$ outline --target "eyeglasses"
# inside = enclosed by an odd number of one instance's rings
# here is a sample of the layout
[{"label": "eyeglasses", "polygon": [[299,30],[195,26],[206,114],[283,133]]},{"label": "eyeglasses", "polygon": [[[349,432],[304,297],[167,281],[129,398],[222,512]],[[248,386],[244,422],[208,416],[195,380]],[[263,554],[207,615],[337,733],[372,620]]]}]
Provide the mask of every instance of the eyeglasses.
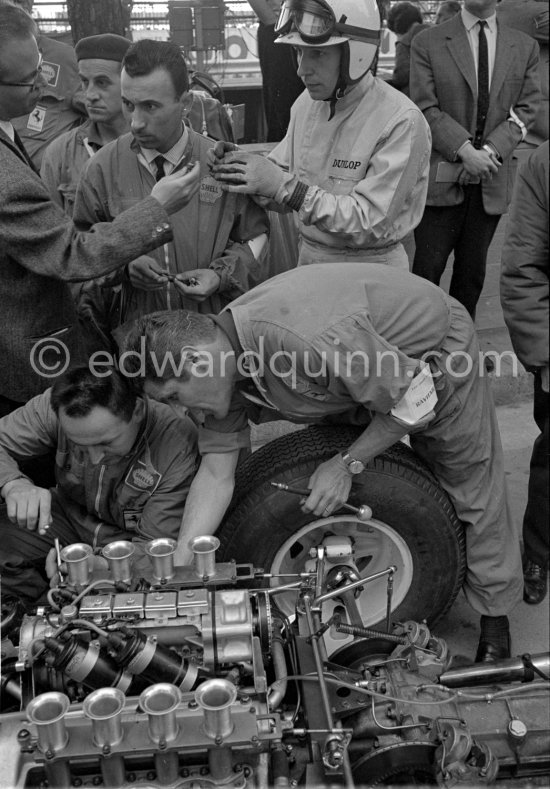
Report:
[{"label": "eyeglasses", "polygon": [[0,80],[0,86],[9,87],[26,87],[31,88],[35,86],[42,72],[43,57],[40,53],[38,64],[33,77],[32,81],[24,82],[7,82]]},{"label": "eyeglasses", "polygon": [[305,42],[313,45],[326,43],[333,36],[339,35],[358,40],[371,42],[377,44],[379,40],[379,31],[367,29],[345,24],[346,16],[337,21],[332,9],[325,0],[286,0],[282,4],[278,20],[275,26],[275,32],[283,36],[294,28]]}]

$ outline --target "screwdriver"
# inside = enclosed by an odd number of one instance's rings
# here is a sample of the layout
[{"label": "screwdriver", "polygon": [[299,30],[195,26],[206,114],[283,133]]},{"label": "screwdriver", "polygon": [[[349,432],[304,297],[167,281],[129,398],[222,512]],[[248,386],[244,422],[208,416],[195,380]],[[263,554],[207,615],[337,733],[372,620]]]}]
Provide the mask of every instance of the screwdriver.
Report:
[{"label": "screwdriver", "polygon": [[[372,517],[372,509],[367,505],[362,505],[357,507],[347,503],[343,503],[339,507],[356,515],[360,521],[369,521]],[[276,489],[308,498],[312,490],[308,489],[296,488],[280,482],[271,481],[270,484]]]}]

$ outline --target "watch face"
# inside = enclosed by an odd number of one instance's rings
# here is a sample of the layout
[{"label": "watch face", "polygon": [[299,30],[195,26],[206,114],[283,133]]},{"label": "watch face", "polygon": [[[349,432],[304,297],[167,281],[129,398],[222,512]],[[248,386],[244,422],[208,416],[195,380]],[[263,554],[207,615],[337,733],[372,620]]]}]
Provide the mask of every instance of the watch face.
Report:
[{"label": "watch face", "polygon": [[352,460],[349,464],[349,469],[352,474],[356,474],[361,473],[364,469],[364,465],[361,461],[357,460]]}]

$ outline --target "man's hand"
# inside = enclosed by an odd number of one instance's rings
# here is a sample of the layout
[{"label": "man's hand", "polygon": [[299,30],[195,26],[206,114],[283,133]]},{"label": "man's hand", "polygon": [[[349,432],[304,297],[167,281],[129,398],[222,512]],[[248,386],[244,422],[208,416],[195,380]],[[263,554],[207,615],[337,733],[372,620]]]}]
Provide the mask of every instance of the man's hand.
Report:
[{"label": "man's hand", "polygon": [[187,297],[198,302],[202,302],[219,289],[221,278],[213,269],[195,269],[175,276],[174,284],[179,291]]},{"label": "man's hand", "polygon": [[239,150],[238,146],[233,143],[225,141],[218,141],[212,148],[207,151],[206,156],[207,165],[210,170],[223,159],[226,153]]},{"label": "man's hand", "polygon": [[167,279],[167,275],[160,270],[157,261],[151,257],[144,255],[131,262],[128,266],[128,273],[130,281],[135,288],[148,291],[157,290],[166,285]]},{"label": "man's hand", "polygon": [[491,156],[488,151],[475,149],[471,144],[464,147],[459,154],[466,172],[471,178],[490,178],[497,173],[501,165],[498,161],[495,156]]},{"label": "man's hand", "polygon": [[1,492],[6,504],[8,517],[11,522],[23,528],[33,530],[37,528],[40,535],[45,535],[51,522],[51,494],[49,490],[35,486],[29,479],[20,478],[4,484]]},{"label": "man's hand", "polygon": [[311,512],[320,517],[327,517],[333,512],[339,509],[341,505],[347,501],[351,487],[351,477],[340,455],[338,455],[319,465],[307,483],[312,492],[302,505],[303,512]]},{"label": "man's hand", "polygon": [[212,173],[215,179],[220,182],[225,191],[258,195],[273,199],[289,177],[288,173],[261,155],[239,151],[235,151],[224,156],[224,158],[212,167]]},{"label": "man's hand", "polygon": [[153,188],[150,195],[157,200],[169,215],[185,207],[197,192],[199,188],[200,180],[200,166],[197,161],[189,171],[185,170],[176,172],[162,178]]}]

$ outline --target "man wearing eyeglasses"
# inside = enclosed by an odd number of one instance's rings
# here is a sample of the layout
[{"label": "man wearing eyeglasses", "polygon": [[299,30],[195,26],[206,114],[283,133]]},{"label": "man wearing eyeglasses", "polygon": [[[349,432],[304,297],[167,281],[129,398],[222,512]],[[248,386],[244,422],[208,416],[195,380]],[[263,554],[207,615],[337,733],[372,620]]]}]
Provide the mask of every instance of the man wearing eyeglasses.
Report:
[{"label": "man wearing eyeglasses", "polygon": [[[14,127],[20,136],[30,157],[38,170],[41,166],[42,158],[48,144],[61,134],[81,124],[85,119],[84,105],[80,98],[80,85],[75,54],[72,46],[40,34],[37,39],[40,50],[43,56],[43,65],[42,74],[46,81],[39,101],[35,107],[13,120]],[[32,16],[33,0],[10,0],[13,4],[18,6]]]},{"label": "man wearing eyeglasses", "polygon": [[79,233],[63,211],[53,204],[45,187],[33,169],[28,156],[10,120],[34,109],[45,85],[34,22],[24,11],[11,4],[0,2],[0,269],[2,273],[0,282],[0,417],[46,389],[68,364],[80,358],[82,343],[77,327],[76,311],[66,282],[87,280],[123,266],[172,238],[172,228],[168,214],[183,207],[198,189],[198,166],[188,173],[168,176],[155,185],[150,196],[126,211],[112,223],[92,227],[88,233]]}]

